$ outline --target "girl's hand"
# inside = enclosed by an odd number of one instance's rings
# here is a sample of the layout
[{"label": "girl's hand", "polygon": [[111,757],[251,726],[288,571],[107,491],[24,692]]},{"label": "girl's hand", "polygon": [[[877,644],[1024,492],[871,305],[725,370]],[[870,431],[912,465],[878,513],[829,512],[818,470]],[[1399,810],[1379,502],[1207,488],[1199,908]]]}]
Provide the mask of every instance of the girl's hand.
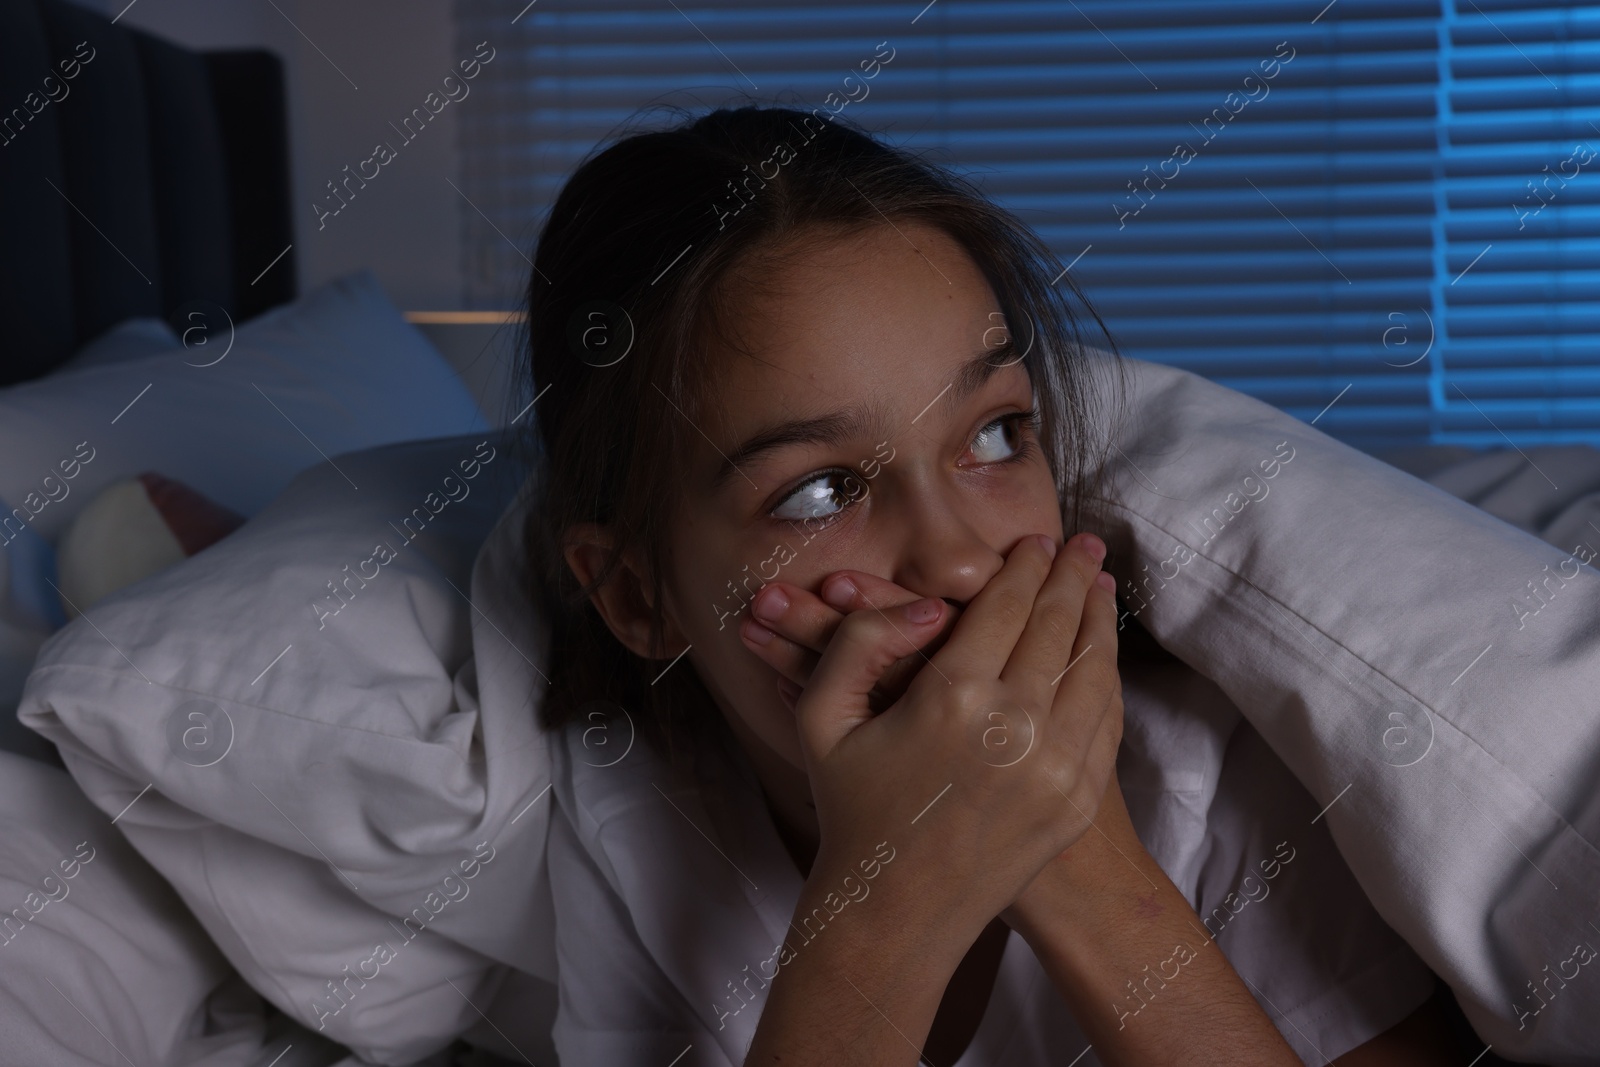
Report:
[{"label": "girl's hand", "polygon": [[[775,581],[761,588],[752,602],[752,612],[741,621],[741,635],[747,648],[779,674],[778,691],[792,711],[823,651],[846,615],[859,610],[888,611],[922,599],[918,594],[887,579],[864,571],[840,570],[823,577],[817,594],[796,585]],[[917,651],[892,663],[868,697],[874,710],[880,711],[894,703],[948,636],[961,612],[952,604],[931,639]],[[1113,767],[1095,826],[1114,837],[1137,839],[1121,796]],[[1017,911],[1042,894],[1043,873],[1000,915],[1016,928]],[[997,732],[990,737],[989,750],[997,755],[1006,743],[1026,743]],[[1083,851],[1091,843],[1087,836],[1060,858]],[[1120,739],[1120,679],[1114,715],[1118,718],[1117,743]]]},{"label": "girl's hand", "polygon": [[[1012,903],[1047,863],[1081,836],[1098,809],[1112,771],[1120,731],[1114,602],[1109,587],[1095,582],[1104,549],[1094,537],[1074,538],[1060,552],[1043,536],[1023,538],[896,702],[876,717],[867,698],[890,665],[928,644],[940,633],[952,608],[941,600],[925,599],[893,609],[855,611],[839,620],[795,707],[822,840],[813,876],[839,877],[885,842],[912,860],[896,869],[921,867],[928,875],[901,883],[922,914],[945,922],[957,960],[988,920]],[[1009,746],[998,750],[990,742],[999,733]]]},{"label": "girl's hand", "polygon": [[[890,611],[924,598],[918,594],[870,573],[842,569],[823,578],[819,596],[801,587],[781,582],[768,583],[754,597],[751,612],[741,620],[740,630],[745,646],[777,672],[779,693],[792,712],[823,651],[847,613],[859,610]],[[943,643],[961,613],[952,605],[941,618],[935,634],[916,651],[890,665],[869,694],[869,703],[874,711],[882,711],[900,697],[916,674]]]}]

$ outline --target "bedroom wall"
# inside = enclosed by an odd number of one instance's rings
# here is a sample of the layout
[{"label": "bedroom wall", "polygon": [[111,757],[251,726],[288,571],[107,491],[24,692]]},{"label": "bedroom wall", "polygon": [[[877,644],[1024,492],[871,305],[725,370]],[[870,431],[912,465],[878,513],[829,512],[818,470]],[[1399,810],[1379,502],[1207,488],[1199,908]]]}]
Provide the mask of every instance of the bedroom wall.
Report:
[{"label": "bedroom wall", "polygon": [[[358,267],[370,266],[399,306],[409,309],[447,309],[461,306],[461,211],[470,209],[449,183],[456,178],[456,110],[474,105],[471,97],[444,107],[413,140],[405,141],[389,124],[399,125],[466,55],[457,55],[451,4],[432,0],[347,0],[337,4],[307,0],[224,3],[208,0],[120,0],[78,0],[85,6],[190,48],[265,47],[284,59],[288,79],[296,239],[294,246],[301,290]],[[337,205],[325,185],[369,158],[380,140],[395,146],[395,158],[356,194],[338,214],[319,219],[314,203]]]}]

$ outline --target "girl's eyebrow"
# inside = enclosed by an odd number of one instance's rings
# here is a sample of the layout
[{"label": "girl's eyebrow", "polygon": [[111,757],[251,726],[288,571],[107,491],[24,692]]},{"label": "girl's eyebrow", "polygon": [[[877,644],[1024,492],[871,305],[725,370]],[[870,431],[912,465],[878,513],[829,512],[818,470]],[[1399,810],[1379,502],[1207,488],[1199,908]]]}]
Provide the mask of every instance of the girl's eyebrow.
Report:
[{"label": "girl's eyebrow", "polygon": [[740,471],[742,465],[774,450],[794,445],[837,445],[848,440],[867,438],[887,424],[883,413],[875,404],[864,407],[854,407],[820,416],[786,421],[759,431],[724,456],[712,480],[711,491],[718,492],[731,476]]},{"label": "girl's eyebrow", "polygon": [[[710,487],[712,492],[718,492],[731,476],[742,471],[742,465],[777,449],[794,445],[837,445],[848,440],[882,437],[888,422],[887,413],[879,405],[872,404],[814,417],[786,421],[760,430],[722,457],[723,461],[713,476]],[[929,403],[929,407],[943,398],[947,407],[955,407],[982,387],[995,372],[1016,362],[1010,340],[1000,346],[987,347],[959,368],[949,386]]]},{"label": "girl's eyebrow", "polygon": [[1020,361],[1020,357],[1016,357],[1014,343],[1008,339],[1000,345],[983,349],[958,370],[947,393],[941,395],[946,398],[947,406],[953,408],[978,391],[995,372]]}]

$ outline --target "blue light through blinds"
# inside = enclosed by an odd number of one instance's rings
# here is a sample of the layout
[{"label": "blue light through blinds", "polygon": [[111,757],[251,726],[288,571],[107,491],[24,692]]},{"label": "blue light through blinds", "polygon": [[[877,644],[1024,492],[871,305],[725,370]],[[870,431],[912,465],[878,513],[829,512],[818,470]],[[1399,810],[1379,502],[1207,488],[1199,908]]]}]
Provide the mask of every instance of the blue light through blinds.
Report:
[{"label": "blue light through blinds", "polygon": [[1253,0],[1110,0],[908,3],[616,0],[456,1],[462,44],[491,40],[500,53],[479,86],[483,107],[462,109],[462,187],[478,210],[465,213],[469,302],[480,307],[514,303],[541,217],[575,162],[643,105],[660,100],[689,106],[733,103],[740,94],[814,108],[885,41],[895,55],[845,116],[960,169],[1032,225],[1078,278],[1128,354],[1184,367],[1261,398],[1364,448],[1421,441],[1482,446],[1600,439],[1600,11],[1582,4],[1471,0]]}]

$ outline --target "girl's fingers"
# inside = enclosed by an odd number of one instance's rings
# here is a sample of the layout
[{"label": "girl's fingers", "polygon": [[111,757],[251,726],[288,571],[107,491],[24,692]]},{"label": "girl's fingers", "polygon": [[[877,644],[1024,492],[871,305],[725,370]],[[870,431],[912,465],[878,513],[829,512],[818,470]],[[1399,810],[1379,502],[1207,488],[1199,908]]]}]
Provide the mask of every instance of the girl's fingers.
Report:
[{"label": "girl's fingers", "polygon": [[[920,598],[918,594],[889,580],[861,571],[843,570],[825,577],[821,585],[821,598],[838,611],[878,610],[884,611],[910,603]],[[952,607],[946,614],[937,631],[929,635],[917,652],[898,661],[885,671],[871,695],[871,706],[878,711],[885,710],[900,698],[920,671],[943,644],[960,615],[960,609]]]},{"label": "girl's fingers", "polygon": [[774,581],[757,592],[748,612],[741,620],[738,630],[745,647],[785,678],[804,686],[846,612],[867,609],[890,609],[921,599],[919,595],[889,580],[859,571],[838,571],[826,577],[820,585],[821,597],[797,586]]},{"label": "girl's fingers", "polygon": [[797,710],[801,738],[814,758],[831,752],[839,740],[874,713],[868,698],[881,676],[896,661],[915,652],[936,631],[950,607],[941,600],[928,598],[884,611],[858,611],[844,617],[798,701]]},{"label": "girl's fingers", "polygon": [[1091,534],[1080,534],[1069,539],[1054,559],[1050,573],[1032,604],[1025,629],[1017,640],[1001,675],[1002,679],[1032,694],[1047,698],[1048,690],[1070,660],[1080,633],[1087,600],[1093,590],[1104,554],[1104,543]]},{"label": "girl's fingers", "polygon": [[1063,663],[1052,706],[1052,723],[1060,730],[1064,743],[1075,751],[1088,751],[1112,707],[1120,708],[1120,677],[1117,670],[1116,604],[1114,594],[1105,582],[1093,581],[1083,608],[1082,619],[1068,659]]},{"label": "girl's fingers", "polygon": [[1105,768],[1108,774],[1113,773],[1123,733],[1123,721],[1124,709],[1119,689],[1100,721],[1087,751],[1087,766]]},{"label": "girl's fingers", "polygon": [[864,609],[884,610],[910,603],[922,596],[892,581],[866,572],[851,570],[841,570],[825,577],[820,588],[821,598],[834,609],[843,613]]},{"label": "girl's fingers", "polygon": [[789,641],[819,653],[826,647],[844,614],[858,610],[897,607],[922,598],[920,594],[904,588],[889,580],[860,571],[844,570],[827,575],[820,584],[818,594],[787,583],[771,582],[756,593],[750,609],[756,623]]},{"label": "girl's fingers", "polygon": [[747,615],[739,623],[739,634],[746,648],[777,672],[779,676],[803,687],[807,682],[818,660],[818,653],[776,632]]},{"label": "girl's fingers", "polygon": [[760,589],[752,600],[750,611],[754,622],[792,643],[816,653],[821,653],[844,616],[808,590],[786,583],[772,582]]},{"label": "girl's fingers", "polygon": [[[1124,711],[1119,682],[1104,710],[1081,709],[1078,720],[1068,724],[1065,743],[1074,746],[1072,752],[1081,753],[1082,787],[1083,792],[1079,801],[1085,814],[1092,820],[1098,817],[1097,803],[1111,796],[1115,789],[1115,766],[1123,732]],[[1090,728],[1091,722],[1093,733],[1086,742],[1082,740],[1084,729]],[[1088,655],[1093,656],[1100,649],[1094,649]],[[1086,659],[1078,662],[1081,667]]]},{"label": "girl's fingers", "polygon": [[[891,581],[865,572],[846,570],[828,575],[820,585],[821,597],[796,586],[774,582],[760,589],[738,627],[744,646],[780,675],[776,686],[781,700],[792,713],[797,711],[798,699],[847,611],[890,611],[923,598]],[[953,609],[942,613],[940,626],[920,637],[920,648],[888,665],[868,695],[868,710],[878,714],[898,700],[959,614]]]},{"label": "girl's fingers", "polygon": [[948,641],[932,659],[942,673],[950,677],[995,678],[1000,675],[1027,624],[1036,596],[1049,574],[1058,549],[1053,539],[1041,534],[1022,537],[1012,549],[1001,568],[969,602]]},{"label": "girl's fingers", "polygon": [[802,687],[807,684],[822,652],[844,616],[807,591],[786,583],[770,583],[758,591],[739,627],[740,636],[746,648],[774,669],[781,677]]}]

